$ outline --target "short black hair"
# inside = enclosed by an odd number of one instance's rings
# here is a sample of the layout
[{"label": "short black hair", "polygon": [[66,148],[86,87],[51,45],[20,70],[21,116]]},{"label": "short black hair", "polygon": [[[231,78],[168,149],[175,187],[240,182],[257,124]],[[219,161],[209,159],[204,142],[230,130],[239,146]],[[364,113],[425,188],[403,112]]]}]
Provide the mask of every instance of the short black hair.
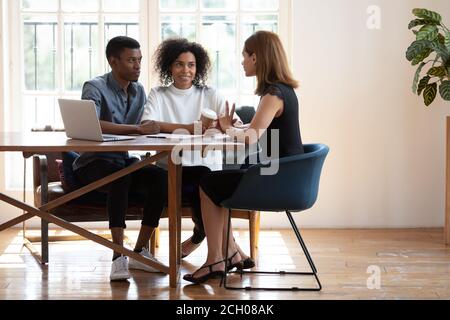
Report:
[{"label": "short black hair", "polygon": [[140,49],[140,45],[139,42],[132,38],[124,36],[119,36],[111,39],[108,43],[106,49],[106,58],[108,59],[113,56],[120,59],[120,55],[123,50],[127,48],[130,49]]},{"label": "short black hair", "polygon": [[171,73],[171,66],[181,54],[188,52],[192,53],[195,57],[196,61],[196,75],[193,81],[193,84],[198,87],[202,87],[206,86],[209,71],[211,64],[207,51],[199,44],[194,42],[190,42],[184,38],[172,38],[164,41],[160,44],[154,56],[155,64],[155,70],[159,75],[160,81],[162,85],[167,86],[174,82]]}]

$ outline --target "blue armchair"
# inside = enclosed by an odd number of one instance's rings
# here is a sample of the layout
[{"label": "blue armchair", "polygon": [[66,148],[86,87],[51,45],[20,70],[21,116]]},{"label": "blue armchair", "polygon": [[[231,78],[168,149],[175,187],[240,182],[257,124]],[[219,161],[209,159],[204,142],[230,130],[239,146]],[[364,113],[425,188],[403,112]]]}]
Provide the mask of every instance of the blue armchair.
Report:
[{"label": "blue armchair", "polygon": [[[227,275],[225,275],[223,282],[225,288],[239,290],[278,290],[301,291],[320,291],[322,287],[317,274],[317,270],[310,255],[293,218],[291,212],[297,212],[307,210],[313,206],[317,198],[320,178],[322,167],[329,150],[328,146],[321,144],[304,145],[305,152],[304,154],[287,157],[277,160],[279,167],[278,173],[274,175],[261,175],[261,169],[269,164],[260,164],[250,167],[243,177],[237,189],[230,198],[222,202],[222,206],[230,210],[253,210],[275,212],[285,211],[302,249],[311,268],[312,272],[285,272],[249,271],[237,270],[241,277],[245,274],[279,274],[307,275],[314,276],[318,286],[313,288],[301,288],[297,287],[285,288],[274,288],[234,287],[227,285]],[[231,218],[229,214],[228,225],[228,236],[230,231]],[[225,270],[228,270],[229,259],[225,259]],[[228,252],[228,242],[226,247]]]}]

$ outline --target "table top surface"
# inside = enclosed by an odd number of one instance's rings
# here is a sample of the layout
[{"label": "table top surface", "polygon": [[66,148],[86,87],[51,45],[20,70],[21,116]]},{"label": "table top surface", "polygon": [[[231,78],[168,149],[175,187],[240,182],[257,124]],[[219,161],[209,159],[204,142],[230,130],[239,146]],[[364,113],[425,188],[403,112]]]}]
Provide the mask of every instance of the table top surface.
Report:
[{"label": "table top surface", "polygon": [[112,152],[135,151],[170,151],[175,147],[190,148],[195,150],[197,148],[204,148],[223,149],[227,147],[239,146],[244,144],[222,139],[217,139],[209,137],[186,139],[163,139],[149,138],[146,136],[135,136],[135,139],[131,140],[107,142],[101,142],[71,139],[67,138],[64,132],[0,132],[0,151],[39,152],[62,152],[66,151],[85,152]]}]

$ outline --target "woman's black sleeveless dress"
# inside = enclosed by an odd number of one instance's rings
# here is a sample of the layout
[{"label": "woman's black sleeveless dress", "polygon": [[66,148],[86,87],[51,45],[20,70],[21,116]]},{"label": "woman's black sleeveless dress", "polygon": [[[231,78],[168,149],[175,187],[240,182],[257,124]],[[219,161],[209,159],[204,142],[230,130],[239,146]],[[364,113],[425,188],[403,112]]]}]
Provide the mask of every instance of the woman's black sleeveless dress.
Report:
[{"label": "woman's black sleeveless dress", "polygon": [[[298,100],[293,88],[282,83],[278,83],[270,86],[264,95],[270,94],[278,97],[283,100],[284,104],[283,113],[278,117],[274,118],[265,133],[267,136],[267,143],[262,146],[266,154],[270,156],[272,152],[271,147],[271,134],[272,130],[278,130],[279,134],[279,158],[281,158],[304,153],[299,126],[299,109]],[[201,188],[218,207],[225,200],[231,197],[238,185],[246,169],[239,170],[228,170],[211,172],[204,177],[201,182]]]}]

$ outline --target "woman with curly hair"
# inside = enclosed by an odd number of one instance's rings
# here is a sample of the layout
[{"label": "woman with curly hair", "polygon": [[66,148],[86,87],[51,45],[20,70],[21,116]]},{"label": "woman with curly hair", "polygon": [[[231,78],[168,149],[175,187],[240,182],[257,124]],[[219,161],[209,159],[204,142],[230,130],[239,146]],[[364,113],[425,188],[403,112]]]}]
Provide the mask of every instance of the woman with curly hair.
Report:
[{"label": "woman with curly hair", "polygon": [[[207,52],[200,44],[181,38],[175,38],[162,41],[155,54],[155,70],[159,75],[161,86],[152,88],[149,94],[142,121],[155,121],[160,127],[161,132],[171,133],[178,129],[185,129],[194,135],[196,125],[204,130],[209,128],[204,127],[200,121],[203,110],[209,109],[214,111],[218,115],[225,111],[225,101],[219,93],[206,85],[211,63]],[[205,236],[201,212],[199,193],[199,185],[201,178],[212,170],[222,170],[222,151],[209,152],[206,158],[202,157],[201,152],[183,152],[182,162],[183,166],[182,180],[183,194],[183,201],[191,204],[193,208],[193,215],[192,219],[195,225],[193,235],[182,243],[182,257],[185,257],[199,247]],[[159,166],[166,167],[166,162],[157,162]]]}]

